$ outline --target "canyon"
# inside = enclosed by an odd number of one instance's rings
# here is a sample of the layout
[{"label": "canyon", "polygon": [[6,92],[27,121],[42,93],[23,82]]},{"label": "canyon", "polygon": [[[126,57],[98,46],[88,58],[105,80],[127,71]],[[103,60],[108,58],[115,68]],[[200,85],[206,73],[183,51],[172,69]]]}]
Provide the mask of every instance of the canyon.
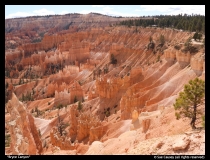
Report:
[{"label": "canyon", "polygon": [[[63,16],[34,17],[5,20],[5,86],[5,137],[9,137],[5,151],[5,155],[108,155],[131,154],[146,155],[192,155],[205,155],[205,131],[202,127],[201,118],[196,121],[196,126],[203,129],[192,130],[190,126],[190,119],[184,118],[176,119],[173,105],[180,92],[184,90],[184,85],[197,77],[205,81],[205,49],[202,43],[191,43],[196,49],[196,53],[183,52],[184,44],[195,33],[167,28],[141,27],[132,27],[109,25],[129,18],[117,18],[91,14],[84,15],[72,14]],[[32,43],[32,39],[45,31],[41,42]],[[160,46],[160,35],[164,36],[166,42]],[[149,40],[150,36],[155,45],[152,49]],[[200,107],[205,114],[205,102]],[[66,29],[62,28],[72,22]],[[16,46],[11,47],[12,42]],[[175,48],[178,44],[180,49]]]}]

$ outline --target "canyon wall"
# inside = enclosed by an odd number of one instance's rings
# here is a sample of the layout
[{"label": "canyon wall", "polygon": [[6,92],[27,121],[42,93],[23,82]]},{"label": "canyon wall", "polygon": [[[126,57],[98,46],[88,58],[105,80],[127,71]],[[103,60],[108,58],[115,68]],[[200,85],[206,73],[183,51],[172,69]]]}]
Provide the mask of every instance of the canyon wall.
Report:
[{"label": "canyon wall", "polygon": [[19,102],[17,98],[13,92],[12,99],[8,101],[7,108],[7,109],[11,116],[10,118],[10,122],[8,123],[9,127],[9,131],[11,136],[11,146],[12,154],[21,155],[19,154],[28,155],[32,155],[41,154],[42,152],[42,145],[36,126],[34,125],[34,121],[32,116],[31,116],[29,112],[28,114],[25,107],[22,102]]}]

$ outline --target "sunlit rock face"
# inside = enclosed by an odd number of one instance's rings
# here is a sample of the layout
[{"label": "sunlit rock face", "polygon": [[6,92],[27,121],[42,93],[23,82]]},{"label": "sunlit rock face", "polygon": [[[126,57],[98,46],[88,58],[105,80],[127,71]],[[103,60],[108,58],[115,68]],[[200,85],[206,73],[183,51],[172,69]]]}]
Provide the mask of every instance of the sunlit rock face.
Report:
[{"label": "sunlit rock face", "polygon": [[7,108],[7,109],[11,116],[9,123],[8,121],[9,130],[11,137],[11,146],[12,154],[16,154],[21,155],[21,154],[26,155],[32,155],[41,154],[42,152],[42,145],[36,126],[34,125],[34,121],[32,116],[28,113],[27,112],[25,106],[19,101],[18,100],[14,93],[13,92],[12,99],[8,101]]},{"label": "sunlit rock face", "polygon": [[[6,135],[9,131],[11,138],[10,147],[5,147],[7,154],[125,154],[153,154],[204,153],[203,132],[198,133],[196,137],[191,136],[191,143],[178,143],[173,146],[176,140],[173,136],[178,135],[190,130],[188,119],[176,120],[173,104],[186,83],[198,76],[205,81],[205,56],[202,48],[196,53],[182,52],[185,41],[194,33],[186,32],[181,32],[171,29],[150,28],[118,26],[108,27],[110,21],[114,22],[118,18],[98,16],[102,19],[95,18],[93,14],[82,15],[77,14],[64,16],[60,20],[55,16],[44,17],[40,18],[30,18],[34,21],[33,25],[22,23],[17,24],[15,20],[10,20],[5,27],[22,27],[26,29],[21,31],[6,33],[5,40],[6,48],[16,45],[16,49],[5,49],[5,80],[8,84],[6,91],[9,100],[7,106],[8,112],[5,112]],[[62,135],[58,129],[58,114],[62,120],[65,129]],[[44,35],[39,43],[31,43],[40,34]],[[161,47],[159,40],[161,33],[165,38],[165,44]],[[153,39],[154,48],[148,47],[150,35]],[[76,21],[67,27],[73,16]],[[36,32],[35,25],[41,27]],[[175,45],[180,46],[180,50],[176,49]],[[197,122],[199,128],[202,122]],[[114,64],[111,60],[114,55]],[[52,26],[49,30],[45,28]]]}]

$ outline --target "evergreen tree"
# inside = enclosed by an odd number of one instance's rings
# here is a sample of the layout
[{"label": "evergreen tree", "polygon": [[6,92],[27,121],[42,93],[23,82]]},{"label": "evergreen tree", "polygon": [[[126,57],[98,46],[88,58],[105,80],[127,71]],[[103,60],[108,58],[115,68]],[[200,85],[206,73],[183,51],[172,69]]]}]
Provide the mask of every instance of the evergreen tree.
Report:
[{"label": "evergreen tree", "polygon": [[205,91],[205,83],[203,80],[196,78],[194,80],[190,80],[189,83],[184,86],[184,91],[182,92],[180,92],[179,96],[176,100],[174,107],[177,112],[175,114],[177,119],[179,119],[181,116],[190,118],[191,120],[190,124],[192,128],[192,129],[196,129],[195,124],[197,117],[198,114],[202,115],[201,111],[197,109],[198,105],[202,104],[203,99],[204,101]]},{"label": "evergreen tree", "polygon": [[7,81],[5,87],[7,90],[8,86],[8,82]]},{"label": "evergreen tree", "polygon": [[201,35],[199,32],[197,37],[199,41],[200,41],[202,37],[202,33]]},{"label": "evergreen tree", "polygon": [[25,101],[25,98],[23,93],[22,96],[22,101]]},{"label": "evergreen tree", "polygon": [[152,40],[152,36],[150,36],[149,39],[150,43],[151,43],[153,39]]},{"label": "evergreen tree", "polygon": [[39,136],[41,139],[41,133],[40,129],[38,129]]},{"label": "evergreen tree", "polygon": [[37,114],[38,117],[39,113],[38,107],[35,107],[35,111]]},{"label": "evergreen tree", "polygon": [[176,28],[179,29],[183,29],[182,22],[181,21],[177,24]]},{"label": "evergreen tree", "polygon": [[185,43],[184,45],[185,47],[184,51],[185,50],[186,51],[190,51],[192,46],[192,42],[191,41],[192,37],[189,37]]},{"label": "evergreen tree", "polygon": [[161,33],[159,40],[161,45],[163,45],[165,42],[164,34],[163,36]]},{"label": "evergreen tree", "polygon": [[57,128],[61,136],[62,136],[64,131],[65,127],[63,120],[62,121],[58,112],[58,119]]},{"label": "evergreen tree", "polygon": [[198,37],[198,32],[196,32],[193,36],[193,37],[195,41]]},{"label": "evergreen tree", "polygon": [[82,105],[80,101],[79,100],[77,109],[80,111],[81,111],[82,107]]},{"label": "evergreen tree", "polygon": [[[172,27],[174,28],[187,30],[193,32],[191,31],[195,31],[205,33],[205,16],[195,15],[186,15],[188,14],[182,15],[180,15],[182,14],[174,16],[168,15],[152,16],[155,18],[151,19],[143,19],[127,20],[119,22],[118,26],[119,25],[125,25],[130,27],[131,26],[140,26],[145,27],[153,25],[157,25],[157,26],[162,28],[165,27]],[[156,19],[157,18],[159,19]]]},{"label": "evergreen tree", "polygon": [[19,86],[21,83],[21,77],[19,80]]},{"label": "evergreen tree", "polygon": [[202,33],[206,34],[205,33],[205,22],[203,22],[202,25]]},{"label": "evergreen tree", "polygon": [[78,101],[75,95],[74,99],[74,103],[76,103]]},{"label": "evergreen tree", "polygon": [[197,23],[195,28],[197,32],[200,32],[202,28],[202,24],[200,20],[201,19],[197,20]]},{"label": "evergreen tree", "polygon": [[114,54],[111,54],[110,60],[111,62],[109,63],[113,64],[117,64],[117,59],[115,59]]}]

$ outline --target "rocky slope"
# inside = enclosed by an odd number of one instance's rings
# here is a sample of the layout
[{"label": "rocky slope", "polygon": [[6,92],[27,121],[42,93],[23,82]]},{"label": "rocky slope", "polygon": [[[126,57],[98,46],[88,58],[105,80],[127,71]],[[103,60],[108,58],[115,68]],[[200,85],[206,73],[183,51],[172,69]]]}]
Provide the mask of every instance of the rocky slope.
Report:
[{"label": "rocky slope", "polygon": [[[9,95],[5,98],[9,110],[5,112],[6,128],[11,137],[10,146],[6,148],[6,154],[205,154],[204,129],[198,132],[192,132],[189,123],[189,119],[176,120],[173,105],[179,93],[188,81],[197,77],[205,80],[205,51],[201,44],[193,44],[197,49],[197,53],[183,53],[185,41],[194,33],[176,31],[171,29],[140,28],[114,27],[94,28],[89,26],[89,28],[75,32],[69,28],[66,33],[55,30],[56,34],[45,34],[41,42],[18,45],[16,50],[5,50],[5,80],[9,87],[4,91]],[[159,38],[162,34],[165,38],[165,45],[160,45]],[[22,136],[23,149],[13,149],[17,147]],[[9,108],[17,108],[24,105],[23,110],[16,112]],[[83,21],[82,15],[76,15],[75,21]],[[27,134],[20,129],[26,124],[28,129]],[[65,16],[61,20],[55,16],[53,23],[65,20]],[[153,36],[154,48],[149,42],[149,36]],[[25,117],[27,124],[20,122],[19,117]],[[19,27],[12,22],[14,24],[7,23],[7,27]],[[201,121],[200,116],[196,126],[201,127]],[[201,105],[201,109],[205,114],[205,105]],[[20,27],[27,27],[25,21]],[[40,17],[31,20],[37,22]],[[49,28],[53,28],[50,24],[46,24]],[[180,49],[176,49],[176,45],[180,45]],[[33,30],[29,25],[27,30]],[[13,21],[21,22],[17,18]],[[32,149],[26,145],[31,144]],[[17,125],[12,125],[14,120]],[[40,136],[36,137],[39,132]],[[22,19],[26,21],[30,19]]]},{"label": "rocky slope", "polygon": [[[40,42],[42,39],[44,34],[53,34],[58,32],[67,33],[71,33],[85,30],[89,30],[91,28],[99,28],[103,29],[105,27],[113,25],[119,22],[124,20],[140,18],[140,17],[132,17],[128,18],[124,17],[113,17],[95,13],[84,14],[72,13],[73,14],[60,15],[38,16],[29,17],[23,18],[5,19],[5,34],[6,32],[5,39],[6,39],[5,46],[7,48],[13,48],[13,49],[23,44],[28,43]],[[142,20],[143,19],[151,19],[150,17],[146,17],[146,18],[141,17]]]},{"label": "rocky slope", "polygon": [[[51,30],[60,29],[62,27],[66,29],[73,26],[78,26],[79,28],[88,27],[98,27],[107,26],[110,24],[129,19],[135,19],[133,18],[126,18],[122,17],[122,18],[117,17],[113,17],[100,14],[91,13],[87,14],[80,14],[74,13],[76,14],[57,15],[41,16],[37,16],[24,18],[6,19],[5,22],[5,31],[7,32],[11,32],[17,30],[27,30],[29,29],[33,31],[51,29]],[[94,23],[91,26],[90,23]]]}]

